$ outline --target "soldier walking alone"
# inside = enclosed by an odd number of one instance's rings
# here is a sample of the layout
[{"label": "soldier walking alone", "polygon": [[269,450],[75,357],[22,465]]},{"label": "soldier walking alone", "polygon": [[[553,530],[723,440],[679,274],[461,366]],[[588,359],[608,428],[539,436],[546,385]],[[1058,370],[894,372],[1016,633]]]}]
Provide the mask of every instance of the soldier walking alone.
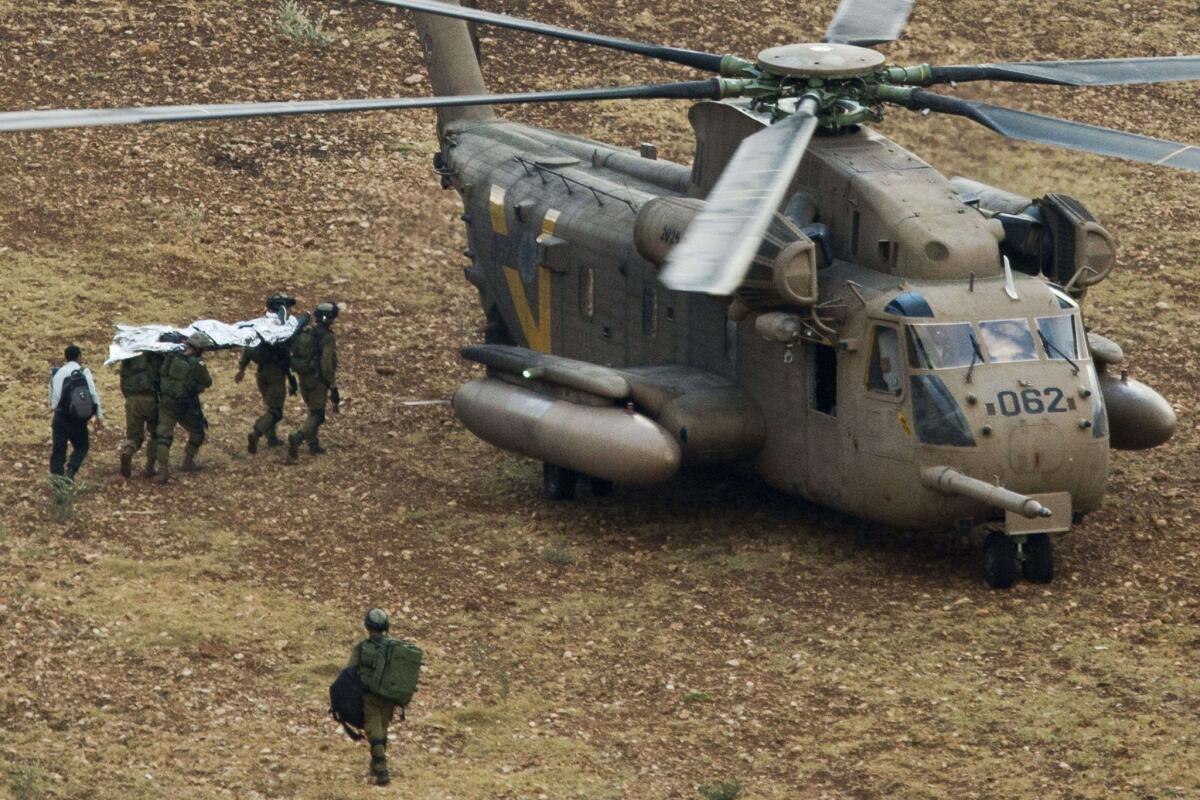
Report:
[{"label": "soldier walking alone", "polygon": [[[292,395],[296,392],[295,378],[290,373],[290,349],[288,341],[274,344],[261,343],[256,346],[244,349],[235,376],[235,383],[243,382],[246,369],[251,361],[256,364],[256,382],[265,406],[265,413],[257,419],[247,437],[247,450],[251,455],[257,452],[259,439],[265,435],[267,447],[278,447],[284,443],[277,436],[277,424],[283,420],[286,395],[285,386],[290,382]],[[286,319],[287,309],[296,304],[295,299],[277,291],[266,300],[266,307],[269,312],[276,313]]]},{"label": "soldier walking alone", "polygon": [[396,707],[400,707],[400,719],[405,720],[405,712],[416,691],[423,658],[423,651],[412,642],[390,638],[387,634],[390,626],[388,614],[380,608],[371,608],[363,620],[369,637],[359,642],[354,648],[344,674],[356,672],[362,688],[362,727],[370,745],[371,759],[371,773],[377,785],[387,785],[390,780],[387,758],[388,732]]},{"label": "soldier walking alone", "polygon": [[160,374],[163,357],[161,353],[143,352],[133,358],[122,360],[120,370],[120,387],[125,400],[126,438],[120,449],[120,474],[126,478],[132,477],[132,460],[145,439],[149,438],[146,451],[147,460],[142,472],[143,476],[150,477],[156,473],[158,408],[160,403],[158,398]]},{"label": "soldier walking alone", "polygon": [[197,332],[189,336],[185,351],[168,353],[164,358],[160,372],[160,390],[159,419],[157,429],[159,463],[157,481],[163,483],[169,482],[169,451],[173,441],[174,428],[177,422],[187,430],[189,435],[180,469],[185,472],[196,471],[195,457],[205,438],[206,419],[203,414],[199,394],[212,385],[212,379],[201,357],[204,349],[214,346],[213,340],[205,333]]},{"label": "soldier walking alone", "polygon": [[[53,410],[52,429],[52,451],[50,461],[50,473],[73,480],[89,450],[88,420],[94,418],[94,428],[99,431],[103,418],[103,412],[91,371],[81,366],[82,356],[79,346],[71,345],[64,349],[65,364],[52,369],[49,388],[49,407]],[[67,457],[68,442],[73,450],[68,462]]]},{"label": "soldier walking alone", "polygon": [[300,444],[307,441],[310,454],[317,455],[325,452],[319,441],[319,428],[325,422],[327,403],[332,400],[334,413],[339,413],[340,397],[336,383],[337,359],[335,337],[330,327],[339,312],[335,301],[326,301],[318,305],[314,312],[315,325],[302,330],[292,337],[290,355],[292,368],[299,377],[301,394],[308,410],[308,415],[299,429],[288,437],[288,460],[293,463],[298,460]]}]

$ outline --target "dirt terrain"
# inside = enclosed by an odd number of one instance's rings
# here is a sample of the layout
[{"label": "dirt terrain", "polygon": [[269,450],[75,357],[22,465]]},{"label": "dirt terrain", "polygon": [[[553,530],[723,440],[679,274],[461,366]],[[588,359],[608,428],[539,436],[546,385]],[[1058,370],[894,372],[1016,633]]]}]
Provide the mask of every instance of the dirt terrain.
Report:
[{"label": "dirt terrain", "polygon": [[[881,128],[943,169],[1036,195],[1059,190],[1084,199],[1122,244],[1121,268],[1087,298],[1087,322],[1125,345],[1135,375],[1159,389],[1179,410],[1180,430],[1170,445],[1147,454],[1115,453],[1106,507],[1059,541],[1056,582],[992,592],[981,583],[976,550],[951,536],[886,531],[773,492],[744,474],[695,474],[665,486],[560,504],[541,499],[538,465],[491,449],[463,430],[445,405],[406,406],[405,399],[445,399],[475,371],[456,352],[482,336],[475,291],[463,280],[458,198],[437,188],[432,112],[0,135],[0,798],[699,798],[701,785],[740,784],[742,798],[1192,798],[1200,796],[1200,601],[1198,461],[1200,178],[1193,174],[1005,142],[969,122],[895,112]],[[428,87],[408,14],[358,0],[307,0],[324,41],[285,36],[274,1],[0,0],[0,109],[426,94]],[[115,473],[123,422],[115,372],[99,368],[114,324],[252,317],[273,289],[294,291],[306,306],[336,296],[345,408],[324,430],[329,455],[288,468],[277,451],[246,456],[243,435],[260,409],[251,383],[233,384],[236,354],[213,354],[205,469],[162,488]],[[1014,2],[920,0],[905,42],[887,49],[895,61],[940,63],[1200,53],[1193,0]],[[486,8],[632,38],[748,55],[776,43],[818,39],[836,3],[484,0]],[[326,717],[326,692],[374,603],[394,611],[394,630],[426,647],[429,667],[407,723],[394,726],[392,788],[367,787],[367,756]],[[1195,84],[1099,90],[964,86],[961,95],[1174,139],[1200,143]],[[515,33],[484,30],[485,75],[495,91],[690,78],[687,70]],[[73,510],[54,509],[48,481],[47,361],[72,340],[84,347],[108,407],[109,426],[95,439]],[[654,140],[666,158],[691,158],[685,103],[619,103],[506,111],[507,115],[627,146]],[[289,400],[287,426],[302,415]]]}]

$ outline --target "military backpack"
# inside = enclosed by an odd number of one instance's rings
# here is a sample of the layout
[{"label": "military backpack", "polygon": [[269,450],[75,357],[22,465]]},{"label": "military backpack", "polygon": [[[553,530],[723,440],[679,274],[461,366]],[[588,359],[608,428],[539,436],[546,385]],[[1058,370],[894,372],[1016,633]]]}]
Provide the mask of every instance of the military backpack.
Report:
[{"label": "military backpack", "polygon": [[364,688],[369,692],[403,707],[409,704],[416,690],[424,651],[411,642],[385,637],[377,640],[367,639],[361,645],[359,667],[359,676]]},{"label": "military backpack", "polygon": [[194,360],[181,354],[173,353],[167,356],[160,373],[160,390],[163,397],[176,401],[183,400],[195,394],[196,384],[194,377]]},{"label": "military backpack", "polygon": [[324,336],[320,330],[314,327],[304,329],[295,334],[291,339],[290,353],[292,370],[299,375],[306,376],[320,376],[320,362],[324,345]]},{"label": "military backpack", "polygon": [[162,357],[156,353],[144,352],[135,357],[121,362],[120,377],[120,385],[123,395],[128,396],[140,394],[154,394],[158,392],[159,380],[159,373]]}]

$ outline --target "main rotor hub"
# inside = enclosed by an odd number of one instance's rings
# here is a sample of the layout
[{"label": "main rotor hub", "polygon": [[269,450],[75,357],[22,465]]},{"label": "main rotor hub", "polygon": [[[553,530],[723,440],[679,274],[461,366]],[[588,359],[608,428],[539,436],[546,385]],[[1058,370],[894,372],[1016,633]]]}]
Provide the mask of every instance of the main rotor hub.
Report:
[{"label": "main rotor hub", "polygon": [[871,73],[877,70],[886,60],[883,54],[872,49],[837,43],[787,44],[766,49],[757,54],[757,65],[766,72],[780,76],[825,78],[834,79],[849,78]]}]

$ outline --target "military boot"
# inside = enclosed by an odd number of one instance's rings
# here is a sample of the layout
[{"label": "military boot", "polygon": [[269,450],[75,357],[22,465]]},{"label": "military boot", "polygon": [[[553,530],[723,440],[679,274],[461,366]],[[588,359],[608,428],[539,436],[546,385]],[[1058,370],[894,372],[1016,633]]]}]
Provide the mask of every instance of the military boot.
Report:
[{"label": "military boot", "polygon": [[120,472],[121,476],[127,479],[132,478],[132,460],[134,453],[133,449],[127,444],[121,447],[120,456]]},{"label": "military boot", "polygon": [[299,456],[299,448],[304,436],[297,432],[288,436],[288,459],[289,463],[294,463],[298,462]]},{"label": "military boot", "polygon": [[253,430],[247,434],[247,452],[250,454],[256,454],[258,447],[258,442],[260,435],[257,430]]},{"label": "military boot", "polygon": [[266,443],[269,448],[275,448],[283,446],[284,442],[278,436],[275,429],[273,428],[266,433]]},{"label": "military boot", "polygon": [[313,440],[308,443],[308,449],[310,454],[314,456],[322,455],[326,453],[326,451],[320,444],[318,440]]},{"label": "military boot", "polygon": [[383,786],[387,785],[390,781],[386,754],[387,738],[378,740],[374,739],[369,740],[371,755],[371,772],[375,780],[376,785]]},{"label": "military boot", "polygon": [[158,484],[165,484],[169,482],[170,478],[169,461],[163,458],[163,462],[159,467],[154,481]]},{"label": "military boot", "polygon": [[151,478],[157,474],[156,463],[156,455],[153,447],[151,447],[148,453],[146,462],[141,473],[144,478]]},{"label": "military boot", "polygon": [[201,469],[195,462],[195,457],[199,449],[189,444],[185,449],[183,461],[180,466],[181,472],[197,472]]}]

